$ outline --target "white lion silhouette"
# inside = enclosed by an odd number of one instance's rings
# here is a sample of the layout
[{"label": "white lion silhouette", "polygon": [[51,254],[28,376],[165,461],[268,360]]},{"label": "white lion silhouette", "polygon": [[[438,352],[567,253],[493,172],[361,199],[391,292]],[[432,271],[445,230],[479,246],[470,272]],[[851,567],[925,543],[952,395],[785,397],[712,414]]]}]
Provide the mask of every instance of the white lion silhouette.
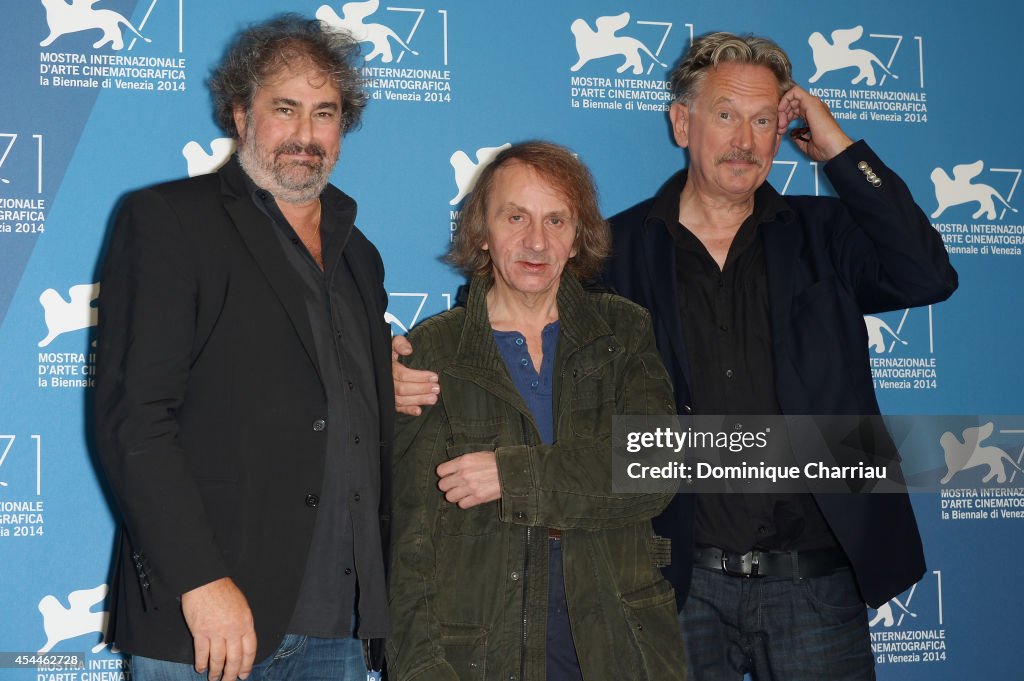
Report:
[{"label": "white lion silhouette", "polygon": [[99,48],[109,43],[114,50],[121,50],[124,46],[123,36],[119,26],[123,25],[139,38],[147,42],[152,42],[143,36],[124,16],[115,11],[107,9],[94,9],[93,6],[100,0],[73,0],[70,4],[62,0],[40,0],[46,12],[46,18],[50,33],[39,45],[43,47],[48,46],[61,36],[72,33],[95,29],[102,30],[103,36],[93,44],[93,48]]},{"label": "white lion silhouette", "polygon": [[450,205],[456,205],[470,193],[481,171],[500,152],[510,147],[510,143],[506,143],[496,147],[483,147],[476,150],[476,164],[472,161],[466,152],[457,149],[450,157],[450,163],[454,171],[454,177],[457,188],[457,194],[449,201]]},{"label": "white lion silhouette", "polygon": [[877,609],[876,614],[869,622],[869,627],[873,627],[880,622],[887,628],[894,626],[895,620],[892,604],[895,604],[899,610],[913,618],[917,617],[916,613],[911,612],[907,607],[896,598],[892,598]]},{"label": "white lion silhouette", "polygon": [[660,62],[644,43],[632,37],[615,35],[617,31],[625,27],[630,21],[629,11],[619,15],[598,17],[595,21],[596,30],[592,30],[584,19],[579,18],[572,22],[571,30],[575,38],[578,60],[570,69],[575,73],[591,60],[617,55],[624,57],[625,61],[616,69],[619,74],[630,68],[635,76],[643,73],[643,66],[640,53],[645,53],[654,62],[664,67],[664,63]]},{"label": "white lion silhouette", "polygon": [[972,215],[972,219],[977,219],[984,214],[989,221],[996,218],[996,209],[994,199],[998,199],[1001,204],[1013,212],[1018,212],[994,188],[986,184],[970,182],[984,170],[984,162],[980,160],[973,163],[954,165],[951,179],[942,168],[935,168],[930,176],[934,186],[938,206],[930,217],[937,218],[949,207],[974,202],[978,202],[978,210]]},{"label": "white lion silhouette", "polygon": [[204,147],[198,141],[190,141],[182,148],[182,155],[186,158],[188,176],[193,177],[214,172],[226,163],[235,149],[235,141],[230,138],[215,138],[210,142],[211,153],[207,153]]},{"label": "white lion silhouette", "polygon": [[[400,329],[403,334],[408,333],[408,329],[402,323],[395,315],[389,312],[385,312],[384,318],[386,323],[389,323],[396,326]],[[394,328],[392,328],[392,335],[394,335]]]},{"label": "white lion silhouette", "polygon": [[316,11],[316,18],[328,25],[346,30],[359,42],[372,42],[373,50],[363,58],[367,63],[380,55],[382,63],[390,63],[394,60],[390,40],[394,40],[397,44],[417,57],[419,53],[412,49],[387,25],[376,23],[364,23],[363,20],[374,13],[379,9],[379,0],[367,0],[360,2],[349,2],[342,5],[342,17],[338,15],[330,5],[323,5]]},{"label": "white lion silhouette", "polygon": [[48,331],[46,336],[38,343],[38,347],[45,347],[61,334],[88,328],[97,324],[98,310],[92,303],[99,297],[100,283],[73,285],[69,290],[69,298],[66,302],[54,288],[47,289],[40,294],[39,301],[44,310],[44,320]]},{"label": "white lion silhouette", "polygon": [[947,472],[940,482],[946,485],[959,471],[980,466],[988,466],[989,470],[982,480],[987,484],[994,476],[999,484],[1005,483],[1007,479],[1004,461],[1023,474],[1024,470],[1003,450],[994,446],[980,446],[981,442],[990,437],[995,429],[992,421],[981,426],[966,428],[963,432],[963,443],[951,432],[945,432],[940,438],[940,443],[943,449]]},{"label": "white lion silhouette", "polygon": [[39,601],[38,608],[43,617],[43,626],[47,639],[39,653],[47,653],[60,643],[86,634],[97,633],[102,634],[100,642],[91,649],[94,654],[106,647],[102,635],[105,631],[109,613],[105,611],[92,611],[92,607],[102,602],[109,589],[105,583],[91,589],[72,591],[68,597],[69,608],[65,608],[54,595],[46,595]]},{"label": "white lion silhouette", "polygon": [[850,29],[838,29],[832,32],[832,44],[819,32],[812,33],[808,40],[816,69],[815,73],[809,79],[809,83],[815,83],[824,75],[832,71],[853,67],[858,68],[858,74],[850,81],[853,86],[864,80],[868,86],[876,85],[875,65],[894,79],[899,79],[871,52],[864,49],[851,49],[850,45],[861,38],[863,34],[863,26],[857,26]]},{"label": "white lion silhouette", "polygon": [[864,319],[868,336],[868,347],[873,350],[877,355],[885,352],[886,340],[883,331],[897,341],[904,345],[908,345],[906,341],[899,337],[885,321],[877,317],[869,315],[865,315]]}]

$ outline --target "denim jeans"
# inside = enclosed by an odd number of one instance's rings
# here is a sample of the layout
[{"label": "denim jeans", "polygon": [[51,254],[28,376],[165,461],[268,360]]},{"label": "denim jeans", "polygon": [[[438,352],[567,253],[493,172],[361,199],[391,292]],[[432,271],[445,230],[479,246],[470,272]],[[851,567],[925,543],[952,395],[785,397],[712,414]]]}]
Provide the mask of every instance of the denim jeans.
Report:
[{"label": "denim jeans", "polygon": [[[367,681],[367,672],[363,659],[361,640],[353,638],[318,638],[287,634],[276,651],[255,665],[249,679],[255,681]],[[198,674],[192,665],[166,661],[132,655],[130,661],[131,677],[133,681],[206,681],[207,674]]]},{"label": "denim jeans", "polygon": [[695,568],[691,590],[679,620],[686,648],[690,681],[740,681],[747,672],[757,681],[865,681],[875,679],[866,611],[850,569],[840,569],[830,576],[798,579],[778,577],[747,578],[732,576],[713,570]]}]

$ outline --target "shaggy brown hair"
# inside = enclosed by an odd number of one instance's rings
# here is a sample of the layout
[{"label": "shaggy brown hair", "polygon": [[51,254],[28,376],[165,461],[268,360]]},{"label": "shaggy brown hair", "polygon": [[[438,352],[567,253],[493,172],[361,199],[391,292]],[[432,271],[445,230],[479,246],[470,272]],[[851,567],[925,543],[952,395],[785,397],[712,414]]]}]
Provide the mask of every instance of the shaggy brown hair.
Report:
[{"label": "shaggy brown hair", "polygon": [[481,249],[487,240],[488,201],[494,184],[496,171],[504,165],[515,161],[529,166],[552,185],[567,203],[576,222],[575,256],[568,260],[567,270],[579,279],[585,281],[596,276],[604,259],[610,253],[611,236],[608,224],[601,216],[594,181],[587,167],[566,148],[546,141],[531,141],[514,145],[502,151],[481,171],[473,190],[463,209],[458,231],[447,257],[447,261],[468,275],[491,275],[492,263],[489,251]]}]

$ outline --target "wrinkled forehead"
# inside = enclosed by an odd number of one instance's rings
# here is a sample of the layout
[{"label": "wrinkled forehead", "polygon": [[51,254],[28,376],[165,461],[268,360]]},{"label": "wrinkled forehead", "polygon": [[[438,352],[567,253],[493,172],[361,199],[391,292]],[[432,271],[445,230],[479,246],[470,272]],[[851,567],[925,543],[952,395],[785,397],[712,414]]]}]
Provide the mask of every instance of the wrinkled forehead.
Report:
[{"label": "wrinkled forehead", "polygon": [[740,105],[752,107],[765,106],[777,106],[781,98],[781,86],[776,75],[765,65],[734,62],[724,62],[720,65],[708,69],[704,78],[698,87],[696,98],[706,105],[725,99]]}]

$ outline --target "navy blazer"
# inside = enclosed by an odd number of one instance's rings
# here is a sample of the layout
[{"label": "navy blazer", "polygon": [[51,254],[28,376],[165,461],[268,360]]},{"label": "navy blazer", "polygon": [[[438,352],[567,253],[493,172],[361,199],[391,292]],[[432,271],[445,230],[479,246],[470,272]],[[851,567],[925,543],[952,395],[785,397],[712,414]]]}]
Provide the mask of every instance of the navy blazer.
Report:
[{"label": "navy blazer", "polygon": [[[291,618],[302,579],[322,488],[327,439],[326,398],[302,290],[267,217],[254,203],[236,158],[217,173],[151,187],[130,194],[120,208],[102,274],[95,410],[98,455],[123,519],[112,597],[112,638],[122,650],[160,659],[193,662],[192,640],[180,611],[180,594],[229,575],[246,596],[253,613],[258,641],[257,661],[276,649]],[[377,250],[354,226],[346,243],[325,242],[324,267],[336,295],[358,296],[367,309],[381,428],[381,501],[361,515],[373,534],[376,523],[387,547],[393,397],[383,264]],[[322,195],[349,225],[355,219],[356,203],[329,184]],[[334,273],[344,259],[352,271],[357,291],[342,290]],[[359,580],[378,578],[384,601],[382,564]]]},{"label": "navy blazer", "polygon": [[[881,162],[866,144],[859,141],[823,166],[839,197],[783,196],[790,209],[760,226],[766,264],[777,400],[784,414],[872,415],[879,413],[870,371],[867,338],[863,315],[935,303],[950,297],[958,282],[941,239],[898,176]],[[616,291],[647,307],[652,313],[659,350],[673,380],[679,413],[690,413],[690,372],[677,291],[675,242],[663,222],[650,215],[653,198],[612,217],[613,253],[604,270],[604,281]],[[925,571],[923,549],[909,498],[904,494],[845,495],[823,494],[814,497],[851,564],[864,600],[875,608],[916,582]],[[681,605],[689,589],[693,546],[693,497],[682,493],[655,522],[656,531],[673,539],[673,565],[665,569]],[[893,446],[886,433],[880,446]],[[871,182],[872,170],[882,182]]]}]

